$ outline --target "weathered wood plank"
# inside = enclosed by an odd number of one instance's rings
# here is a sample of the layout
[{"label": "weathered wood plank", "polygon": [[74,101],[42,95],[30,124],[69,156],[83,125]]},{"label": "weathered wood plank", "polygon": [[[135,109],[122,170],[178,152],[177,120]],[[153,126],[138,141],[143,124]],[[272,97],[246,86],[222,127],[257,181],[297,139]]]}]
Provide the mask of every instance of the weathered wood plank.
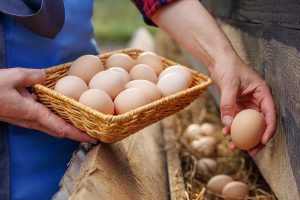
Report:
[{"label": "weathered wood plank", "polygon": [[166,163],[164,153],[162,153],[164,144],[161,132],[161,128],[159,124],[156,124],[148,128],[127,138],[120,142],[112,144],[101,144],[96,147],[90,152],[81,169],[76,183],[73,189],[70,199],[75,200],[96,199],[117,200],[168,199],[168,182],[166,172]]},{"label": "weathered wood plank", "polygon": [[235,21],[239,21],[251,23],[255,23],[269,25],[273,25],[295,29],[300,29],[300,1],[298,0],[250,0],[252,1],[246,0],[203,0],[203,2],[214,15],[222,19],[230,19]]},{"label": "weathered wood plank", "polygon": [[187,195],[185,192],[185,185],[182,173],[181,167],[181,163],[176,145],[175,140],[175,133],[173,125],[173,121],[172,116],[168,118],[163,120],[162,123],[162,131],[164,136],[165,142],[166,159],[167,165],[167,169],[169,184],[170,199],[173,200],[184,200],[188,199]]}]

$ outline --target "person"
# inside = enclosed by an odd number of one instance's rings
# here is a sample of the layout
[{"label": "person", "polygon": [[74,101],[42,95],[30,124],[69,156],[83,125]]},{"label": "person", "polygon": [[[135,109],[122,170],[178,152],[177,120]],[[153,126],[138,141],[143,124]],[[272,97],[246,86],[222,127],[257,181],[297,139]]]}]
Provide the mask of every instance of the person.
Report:
[{"label": "person", "polygon": [[[51,66],[71,61],[84,54],[98,54],[91,21],[93,13],[93,0],[80,1],[64,0],[20,0],[8,1],[0,0],[0,21],[0,65],[8,69],[0,69],[0,126],[0,147],[1,151],[0,160],[0,199],[49,199],[57,191],[59,181],[65,171],[69,160],[73,152],[78,148],[79,142],[97,142],[93,138],[67,123],[37,101],[35,96],[30,93],[27,88],[38,83],[45,84],[45,72],[41,69]],[[215,83],[221,92],[221,115],[224,125],[223,134],[228,135],[231,122],[236,113],[245,108],[255,108],[264,114],[267,126],[260,144],[248,152],[254,156],[271,139],[275,131],[276,119],[274,102],[268,84],[239,58],[226,37],[213,18],[197,0],[133,0],[148,24],[154,24],[163,29],[207,66]],[[59,23],[60,10],[64,10],[64,25]],[[20,14],[7,12],[7,9],[14,12],[20,9],[25,12]],[[232,142],[230,148],[236,148]],[[50,9],[52,4],[56,5]],[[26,14],[28,18],[26,23]]]}]

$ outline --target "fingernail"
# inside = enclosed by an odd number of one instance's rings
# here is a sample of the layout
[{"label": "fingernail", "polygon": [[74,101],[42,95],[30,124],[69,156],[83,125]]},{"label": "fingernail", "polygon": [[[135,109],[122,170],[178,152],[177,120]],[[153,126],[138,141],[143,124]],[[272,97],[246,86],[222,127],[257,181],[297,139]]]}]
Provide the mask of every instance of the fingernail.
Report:
[{"label": "fingernail", "polygon": [[225,127],[230,127],[231,124],[233,119],[231,116],[227,115],[225,115],[224,117],[223,115],[222,122]]}]

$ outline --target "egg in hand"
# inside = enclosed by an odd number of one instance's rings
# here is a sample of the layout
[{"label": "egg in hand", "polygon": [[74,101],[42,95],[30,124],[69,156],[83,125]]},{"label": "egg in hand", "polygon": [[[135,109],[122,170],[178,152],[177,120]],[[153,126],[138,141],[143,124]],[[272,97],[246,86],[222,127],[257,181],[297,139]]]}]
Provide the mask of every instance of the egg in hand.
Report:
[{"label": "egg in hand", "polygon": [[247,109],[238,113],[233,120],[231,126],[231,138],[232,140],[239,149],[244,150],[248,150],[254,147],[260,143],[263,134],[266,126],[264,116],[259,112],[253,109]]}]

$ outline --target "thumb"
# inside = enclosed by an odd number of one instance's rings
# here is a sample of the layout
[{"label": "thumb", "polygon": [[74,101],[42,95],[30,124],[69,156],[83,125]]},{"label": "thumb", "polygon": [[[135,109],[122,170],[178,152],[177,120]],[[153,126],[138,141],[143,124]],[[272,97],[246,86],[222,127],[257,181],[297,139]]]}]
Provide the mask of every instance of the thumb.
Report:
[{"label": "thumb", "polygon": [[234,116],[235,116],[237,109],[236,101],[237,97],[238,89],[238,85],[236,84],[225,84],[221,89],[221,100],[220,104],[221,112],[222,122],[225,127],[230,127]]},{"label": "thumb", "polygon": [[12,75],[14,78],[13,77],[14,86],[19,87],[30,87],[35,84],[39,84],[37,83],[43,84],[46,80],[46,74],[43,70],[39,69],[31,69],[19,68],[16,68],[12,69]]}]

